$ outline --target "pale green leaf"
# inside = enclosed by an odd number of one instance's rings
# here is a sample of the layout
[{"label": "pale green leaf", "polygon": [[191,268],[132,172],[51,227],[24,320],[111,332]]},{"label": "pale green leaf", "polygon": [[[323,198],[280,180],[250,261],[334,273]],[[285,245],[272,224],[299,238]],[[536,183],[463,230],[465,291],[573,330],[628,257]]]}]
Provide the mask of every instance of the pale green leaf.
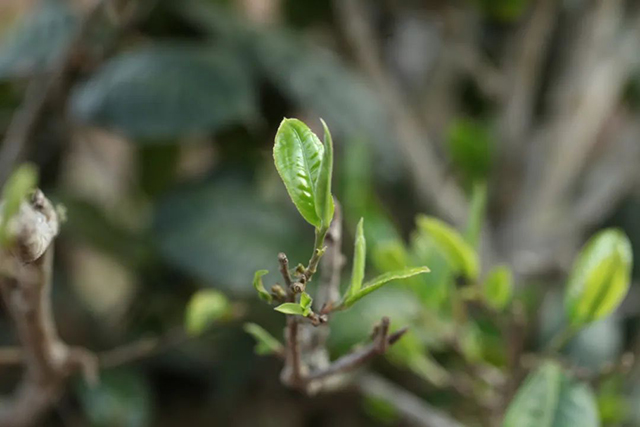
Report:
[{"label": "pale green leaf", "polygon": [[300,304],[294,303],[284,303],[274,308],[277,311],[286,314],[293,315],[297,315],[304,316],[305,310]]},{"label": "pale green leaf", "polygon": [[364,234],[363,218],[361,218],[357,225],[354,249],[353,267],[350,286],[347,291],[345,297],[347,299],[353,296],[360,291],[364,277],[366,254],[366,240]]},{"label": "pale green leaf", "polygon": [[256,345],[255,350],[256,354],[263,355],[275,354],[282,353],[284,350],[283,345],[263,328],[255,323],[246,323],[244,326],[244,331],[253,336],[256,341]]},{"label": "pale green leaf", "polygon": [[264,275],[268,274],[268,270],[260,270],[255,273],[253,281],[253,286],[258,293],[260,298],[268,303],[272,303],[272,296],[265,288],[262,279]]},{"label": "pale green leaf", "polygon": [[609,315],[616,309],[626,295],[629,289],[632,264],[632,249],[628,238],[621,230],[613,229],[608,229],[598,233],[590,239],[580,252],[568,280],[565,297],[565,306],[568,317],[573,326],[581,326],[600,319]]},{"label": "pale green leaf", "polygon": [[420,230],[428,233],[438,248],[447,259],[453,269],[471,279],[477,278],[479,267],[479,262],[477,253],[454,228],[443,222],[437,219],[423,215],[419,215],[417,219],[417,223]]},{"label": "pale green leaf", "polygon": [[185,315],[185,329],[191,335],[198,335],[205,331],[211,324],[225,317],[229,311],[229,302],[225,296],[218,291],[211,289],[199,291],[193,295],[187,307]]},{"label": "pale green leaf", "polygon": [[484,299],[489,306],[497,310],[503,310],[511,300],[513,289],[513,279],[512,274],[509,268],[505,266],[498,266],[490,271],[484,283],[483,292],[484,290]]},{"label": "pale green leaf", "polygon": [[318,178],[316,185],[316,194],[317,196],[316,211],[317,216],[321,219],[322,226],[327,229],[330,225],[334,214],[334,204],[333,197],[331,193],[331,185],[333,170],[333,141],[328,127],[322,118],[321,120],[324,130],[324,151]]},{"label": "pale green leaf", "polygon": [[360,299],[390,282],[396,280],[409,278],[419,274],[428,273],[430,270],[426,267],[419,267],[417,268],[410,268],[398,271],[390,272],[383,274],[372,280],[364,284],[364,285],[358,292],[351,296],[346,298],[341,305],[342,308],[347,308],[351,306]]},{"label": "pale green leaf", "polygon": [[7,227],[12,218],[19,212],[21,204],[26,198],[36,187],[38,179],[38,172],[34,165],[28,164],[24,164],[17,169],[8,179],[2,191],[1,207],[0,214],[0,246],[4,246],[10,243],[10,238]]},{"label": "pale green leaf", "polygon": [[300,297],[300,306],[302,307],[303,311],[303,315],[305,316],[309,315],[309,314],[311,310],[311,305],[313,300],[311,296],[307,293],[303,292]]},{"label": "pale green leaf", "polygon": [[296,119],[284,119],[277,131],[273,153],[276,167],[294,204],[304,218],[318,229],[322,226],[322,218],[317,214],[316,207],[317,200],[316,187],[320,173],[324,151],[324,147],[316,135],[302,122]]},{"label": "pale green leaf", "polygon": [[574,381],[565,375],[557,364],[549,362],[542,366],[528,378],[518,392],[509,406],[502,427],[599,427],[600,423],[595,399],[590,389],[585,385]]},{"label": "pale green leaf", "polygon": [[467,228],[465,233],[466,241],[473,247],[477,247],[480,240],[483,225],[486,211],[487,197],[487,187],[485,183],[477,183],[473,186],[469,210],[469,215],[467,223]]}]

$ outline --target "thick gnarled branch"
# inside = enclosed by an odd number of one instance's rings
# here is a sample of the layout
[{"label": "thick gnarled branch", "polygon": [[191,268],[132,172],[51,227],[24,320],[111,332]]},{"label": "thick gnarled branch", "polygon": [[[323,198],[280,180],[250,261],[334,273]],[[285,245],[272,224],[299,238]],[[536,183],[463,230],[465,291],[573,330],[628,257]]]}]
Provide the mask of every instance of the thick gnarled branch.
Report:
[{"label": "thick gnarled branch", "polygon": [[58,336],[52,312],[50,295],[52,277],[53,241],[58,232],[59,226],[57,213],[41,191],[37,190],[29,200],[23,202],[17,215],[9,220],[10,244],[5,250],[2,257],[4,270],[0,285],[0,290],[9,314],[15,326],[22,349],[21,353],[26,370],[22,381],[13,397],[0,405],[0,426],[17,427],[33,425],[59,399],[67,379],[75,371],[79,369],[92,379],[96,380],[96,360],[88,351],[67,346]]}]

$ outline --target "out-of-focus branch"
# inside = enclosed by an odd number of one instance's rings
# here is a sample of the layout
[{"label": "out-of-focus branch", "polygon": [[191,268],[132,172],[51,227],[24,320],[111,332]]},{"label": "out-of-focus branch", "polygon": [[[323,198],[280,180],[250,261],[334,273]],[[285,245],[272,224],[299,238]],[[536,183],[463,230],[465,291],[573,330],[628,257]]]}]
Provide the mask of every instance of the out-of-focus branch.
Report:
[{"label": "out-of-focus branch", "polygon": [[334,218],[326,236],[325,241],[327,248],[323,256],[322,261],[320,275],[320,279],[317,296],[320,312],[330,311],[332,306],[340,298],[340,283],[342,268],[345,262],[341,249],[342,239],[342,212],[340,204],[336,200]]},{"label": "out-of-focus branch", "polygon": [[375,43],[376,37],[369,18],[366,4],[360,0],[339,0],[334,2],[340,24],[352,47],[360,64],[380,93],[380,97],[385,103],[395,128],[398,142],[413,179],[417,193],[424,203],[434,206],[442,216],[459,225],[464,223],[467,211],[467,202],[463,193],[453,180],[448,177],[442,162],[430,142],[426,131],[414,112],[408,106],[398,85],[388,73],[380,58],[380,53]]},{"label": "out-of-focus branch", "polygon": [[388,336],[389,319],[385,317],[381,321],[376,327],[374,331],[374,342],[362,348],[337,359],[324,369],[310,372],[307,377],[308,381],[320,380],[332,376],[352,371],[362,366],[376,356],[385,353],[389,345],[394,345],[408,330],[404,328]]},{"label": "out-of-focus branch", "polygon": [[597,162],[590,168],[590,172],[584,180],[585,184],[582,193],[577,200],[573,208],[573,226],[580,232],[592,227],[606,218],[618,205],[622,198],[640,182],[640,172],[637,166],[640,156],[640,147],[637,142],[637,137],[640,133],[640,127],[637,123],[637,117],[633,116],[628,118],[628,123],[621,124],[621,129],[609,138],[605,146],[606,152],[597,158]]},{"label": "out-of-focus branch", "polygon": [[[535,191],[526,196],[532,202],[528,205],[538,212],[543,211],[560,204],[579,176],[601,132],[602,127],[615,109],[630,74],[638,64],[637,52],[640,48],[640,14],[632,20],[629,27],[617,40],[615,32],[612,33],[609,45],[614,45],[616,49],[600,50],[603,43],[600,37],[594,36],[586,40],[593,40],[593,52],[583,54],[584,61],[565,71],[570,74],[574,84],[570,86],[571,92],[561,97],[559,108],[553,112],[553,119],[539,134],[538,143],[546,147],[545,162],[541,162],[536,179]],[[594,29],[610,26],[609,22],[618,22],[623,11],[611,7],[602,11],[599,17],[607,23],[593,23]],[[588,47],[576,47],[576,50],[588,49]]]},{"label": "out-of-focus branch", "polygon": [[517,37],[511,49],[514,53],[507,56],[506,72],[507,80],[506,98],[501,116],[500,125],[501,138],[504,145],[506,159],[521,155],[522,144],[526,141],[525,136],[531,124],[535,100],[535,95],[540,83],[540,75],[546,53],[549,46],[549,41],[558,12],[559,0],[542,0],[534,3],[533,12]]},{"label": "out-of-focus branch", "polygon": [[356,384],[359,390],[363,395],[383,400],[391,403],[403,418],[411,425],[417,427],[465,427],[461,423],[435,408],[413,394],[401,388],[395,384],[375,374],[365,374],[358,378]]},{"label": "out-of-focus branch", "polygon": [[23,379],[13,397],[8,401],[0,403],[0,426],[17,427],[33,425],[60,397],[67,379],[76,370],[82,370],[89,379],[96,381],[96,359],[86,350],[68,347],[58,337],[51,309],[51,289],[53,253],[52,242],[58,232],[58,218],[54,208],[40,191],[36,191],[30,200],[23,202],[18,215],[10,220],[11,245],[3,255],[14,267],[0,280],[0,291],[16,328],[22,347],[22,355],[26,369]]}]

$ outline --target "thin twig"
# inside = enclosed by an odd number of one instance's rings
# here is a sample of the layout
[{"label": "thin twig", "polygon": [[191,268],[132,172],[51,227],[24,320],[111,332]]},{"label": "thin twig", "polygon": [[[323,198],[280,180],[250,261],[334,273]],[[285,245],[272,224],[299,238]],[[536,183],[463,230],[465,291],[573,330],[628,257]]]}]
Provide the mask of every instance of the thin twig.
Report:
[{"label": "thin twig", "polygon": [[393,345],[406,333],[408,329],[404,328],[392,334],[387,336],[388,328],[388,319],[386,318],[386,327],[381,326],[385,324],[384,318],[379,327],[374,342],[360,349],[339,358],[333,362],[325,369],[318,371],[312,372],[305,378],[309,381],[317,380],[348,372],[358,368],[364,365],[375,357],[384,353],[389,345]]}]

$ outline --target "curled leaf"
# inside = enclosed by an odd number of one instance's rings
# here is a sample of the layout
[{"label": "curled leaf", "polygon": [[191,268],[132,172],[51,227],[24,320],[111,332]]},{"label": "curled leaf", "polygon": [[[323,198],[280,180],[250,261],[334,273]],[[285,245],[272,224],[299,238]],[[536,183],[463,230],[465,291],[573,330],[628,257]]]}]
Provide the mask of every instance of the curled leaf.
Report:
[{"label": "curled leaf", "polygon": [[253,286],[258,293],[260,298],[268,303],[272,303],[272,296],[265,288],[262,279],[264,275],[268,274],[268,270],[260,270],[255,273],[253,281]]}]

